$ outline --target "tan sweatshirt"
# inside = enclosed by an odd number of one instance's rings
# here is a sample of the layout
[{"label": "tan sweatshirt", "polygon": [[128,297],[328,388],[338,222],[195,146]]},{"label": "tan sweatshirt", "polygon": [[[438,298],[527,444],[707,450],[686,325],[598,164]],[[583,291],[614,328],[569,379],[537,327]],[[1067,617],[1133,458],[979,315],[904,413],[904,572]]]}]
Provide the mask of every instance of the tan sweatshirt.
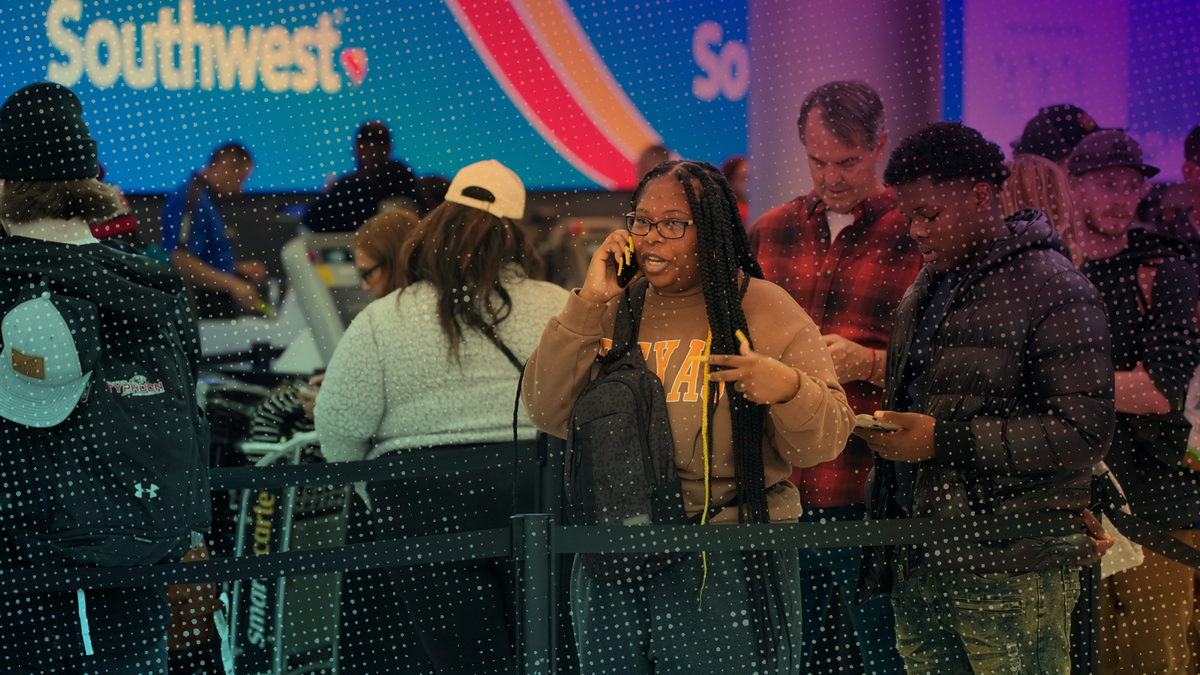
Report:
[{"label": "tan sweatshirt", "polygon": [[[785,290],[765,280],[752,279],[742,303],[754,349],[801,371],[801,389],[791,401],[772,405],[764,427],[763,460],[772,522],[796,522],[802,511],[798,490],[787,481],[793,466],[806,467],[833,459],[842,451],[854,425],[854,415],[836,378],[832,361],[816,326]],[[675,445],[675,456],[688,516],[698,515],[704,505],[704,475],[701,398],[702,364],[686,360],[703,352],[708,326],[702,289],[687,297],[660,297],[651,286],[647,292],[638,339],[648,366],[663,381]],[[610,347],[618,301],[616,297],[606,305],[588,303],[573,291],[561,313],[550,320],[529,360],[522,391],[524,403],[536,427],[565,439],[573,407],[582,390],[600,370],[594,358]],[[713,423],[714,439],[711,491],[714,506],[729,503],[737,492],[728,399],[722,394]],[[712,523],[736,523],[737,508],[724,509]]]}]

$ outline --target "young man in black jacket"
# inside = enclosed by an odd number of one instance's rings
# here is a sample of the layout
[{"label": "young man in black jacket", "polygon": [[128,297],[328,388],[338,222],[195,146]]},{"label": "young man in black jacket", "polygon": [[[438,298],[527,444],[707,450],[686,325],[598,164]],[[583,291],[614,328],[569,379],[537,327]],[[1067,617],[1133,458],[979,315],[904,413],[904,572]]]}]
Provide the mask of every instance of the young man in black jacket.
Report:
[{"label": "young man in black jacket", "polygon": [[49,575],[55,568],[135,566],[178,561],[211,519],[207,474],[208,430],[196,401],[199,343],[179,276],[168,267],[127,249],[95,240],[87,224],[110,218],[121,206],[114,189],[99,182],[96,146],[83,119],[80,101],[70,90],[53,83],[37,83],[17,91],[0,108],[0,221],[9,236],[0,246],[0,481],[0,579],[4,579],[0,620],[0,671],[22,675],[37,673],[139,674],[166,675],[168,604],[164,586],[15,593],[13,574],[36,570]]},{"label": "young man in black jacket", "polygon": [[[1200,520],[1200,496],[1195,473],[1182,465],[1186,443],[1172,443],[1164,435],[1153,441],[1148,436],[1172,417],[1183,426],[1182,399],[1200,358],[1196,335],[1197,278],[1185,243],[1141,229],[1131,229],[1139,201],[1147,191],[1146,181],[1160,170],[1144,164],[1139,144],[1120,130],[1104,130],[1091,135],[1078,145],[1067,164],[1077,211],[1083,218],[1076,231],[1085,260],[1080,271],[1094,284],[1105,302],[1113,345],[1113,364],[1116,370],[1116,429],[1106,462],[1121,483],[1134,514],[1172,531],[1175,537],[1193,546],[1200,545],[1200,537],[1192,525]],[[1193,622],[1199,619],[1195,607],[1196,578],[1192,570],[1144,548],[1145,563],[1104,579],[1103,642],[1105,673],[1125,674],[1195,672],[1197,655],[1190,649],[1189,636]]]},{"label": "young man in black jacket", "polygon": [[880,420],[901,427],[892,433],[859,431],[877,455],[868,510],[869,519],[1004,516],[1013,518],[1056,511],[1079,514],[1080,530],[1072,535],[982,542],[943,540],[917,545],[867,549],[860,574],[860,599],[890,592],[896,617],[898,643],[908,673],[1059,673],[1070,671],[1069,617],[1080,591],[1079,566],[1092,563],[1111,541],[1098,531],[1089,539],[1083,515],[1089,502],[1092,466],[1102,458],[1113,429],[1113,375],[1105,311],[1097,293],[1072,265],[1065,245],[1040,212],[1025,210],[1003,219],[997,194],[1008,173],[1000,149],[976,131],[956,123],[938,123],[906,138],[892,155],[883,179],[896,187],[901,210],[926,264],[897,309],[889,346],[887,382]]}]

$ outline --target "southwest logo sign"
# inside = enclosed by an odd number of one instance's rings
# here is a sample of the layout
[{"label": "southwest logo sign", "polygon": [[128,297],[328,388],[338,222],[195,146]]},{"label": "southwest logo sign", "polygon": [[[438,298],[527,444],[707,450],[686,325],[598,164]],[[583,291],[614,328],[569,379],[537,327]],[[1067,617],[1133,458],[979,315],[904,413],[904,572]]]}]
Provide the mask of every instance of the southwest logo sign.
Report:
[{"label": "southwest logo sign", "polygon": [[168,90],[212,89],[254,91],[259,81],[270,92],[310,93],[318,89],[330,95],[340,91],[343,83],[335,59],[355,86],[362,83],[367,75],[367,52],[359,47],[339,50],[342,40],[338,28],[341,12],[319,14],[315,25],[295,27],[293,31],[282,25],[242,27],[196,22],[194,0],[179,0],[178,11],[168,6],[159,7],[155,22],[124,21],[120,25],[108,18],[97,18],[88,25],[82,36],[67,25],[83,21],[82,0],[54,0],[47,11],[46,34],[51,44],[66,60],[51,60],[47,68],[46,79],[71,87],[85,78],[98,89],[107,89],[122,81],[130,89],[148,89],[157,85]]},{"label": "southwest logo sign", "polygon": [[528,121],[556,151],[589,178],[607,189],[629,189],[636,184],[635,168],[637,157],[648,147],[663,142],[615,80],[564,0],[445,0],[449,9],[498,83]]}]

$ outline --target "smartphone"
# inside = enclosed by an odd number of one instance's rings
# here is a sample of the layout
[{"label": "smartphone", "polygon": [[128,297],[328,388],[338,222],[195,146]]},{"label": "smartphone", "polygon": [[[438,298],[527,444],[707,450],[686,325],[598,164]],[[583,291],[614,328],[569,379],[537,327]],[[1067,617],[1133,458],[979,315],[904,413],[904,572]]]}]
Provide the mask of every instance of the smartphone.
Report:
[{"label": "smartphone", "polygon": [[856,427],[870,430],[886,432],[892,432],[902,429],[899,425],[881,422],[871,415],[865,414],[858,414],[856,417]]},{"label": "smartphone", "polygon": [[627,286],[632,280],[638,269],[634,247],[633,238],[629,236],[624,255],[617,260],[617,277],[618,285],[623,288]]}]

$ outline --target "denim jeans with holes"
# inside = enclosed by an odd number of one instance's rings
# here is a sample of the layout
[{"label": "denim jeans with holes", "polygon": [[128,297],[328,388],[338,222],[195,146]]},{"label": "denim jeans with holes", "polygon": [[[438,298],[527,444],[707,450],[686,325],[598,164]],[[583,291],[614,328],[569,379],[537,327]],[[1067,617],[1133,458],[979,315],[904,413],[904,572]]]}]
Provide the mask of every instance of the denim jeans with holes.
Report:
[{"label": "denim jeans with holes", "polygon": [[1070,617],[1081,590],[1079,568],[1066,566],[1026,572],[993,572],[939,571],[896,582],[892,595],[898,642],[908,675],[1059,675],[1070,672]]}]

